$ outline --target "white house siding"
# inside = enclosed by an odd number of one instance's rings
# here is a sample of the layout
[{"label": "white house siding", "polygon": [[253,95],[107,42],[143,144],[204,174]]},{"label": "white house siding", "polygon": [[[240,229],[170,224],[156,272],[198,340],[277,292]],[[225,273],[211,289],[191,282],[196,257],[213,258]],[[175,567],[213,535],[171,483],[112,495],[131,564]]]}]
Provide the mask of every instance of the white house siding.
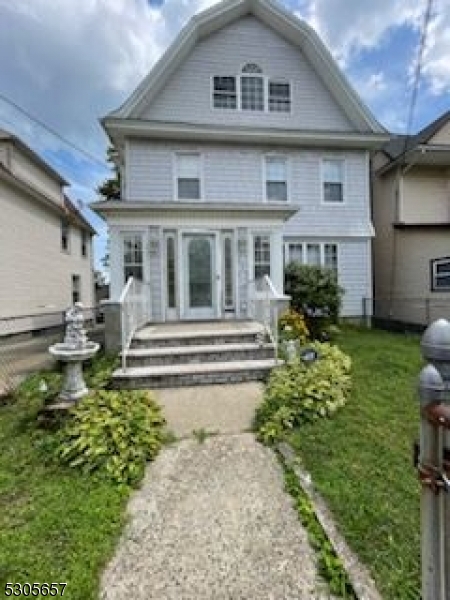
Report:
[{"label": "white house siding", "polygon": [[94,306],[94,294],[92,268],[92,256],[90,243],[87,258],[81,257],[81,231],[73,227],[70,228],[70,253],[61,251],[61,240],[60,217],[55,213],[5,182],[0,181],[0,318],[65,310],[72,302],[72,274],[81,276],[81,299],[86,306]]},{"label": "white house siding", "polygon": [[[300,50],[285,40],[255,17],[247,16],[227,26],[199,42],[181,66],[177,69],[163,89],[143,112],[141,118],[159,121],[186,122],[200,124],[218,124],[317,130],[348,131],[353,129],[346,116],[333,99],[329,91]],[[211,102],[211,76],[238,76],[245,63],[256,63],[262,68],[264,76],[273,79],[285,79],[291,81],[292,113],[268,113],[220,109],[213,109]]]},{"label": "white house siding", "polygon": [[61,206],[63,205],[63,197],[61,184],[39,167],[31,160],[25,156],[19,151],[14,149],[11,156],[10,169],[15,176],[38,190],[47,197]]}]

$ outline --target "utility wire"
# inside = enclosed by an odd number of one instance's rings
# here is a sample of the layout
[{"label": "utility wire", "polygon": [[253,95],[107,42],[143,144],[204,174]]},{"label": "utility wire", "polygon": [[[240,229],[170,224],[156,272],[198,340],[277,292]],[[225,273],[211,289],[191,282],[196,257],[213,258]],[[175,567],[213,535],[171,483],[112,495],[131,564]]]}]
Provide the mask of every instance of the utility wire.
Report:
[{"label": "utility wire", "polygon": [[79,146],[78,146],[66,138],[58,132],[39,119],[34,116],[25,109],[9,98],[0,92],[0,99],[17,110],[19,112],[25,116],[31,121],[43,128],[49,133],[74,150],[88,158],[91,161],[96,163],[107,170],[108,168],[104,161]]},{"label": "utility wire", "polygon": [[427,0],[426,10],[425,11],[421,31],[417,59],[414,74],[414,80],[408,116],[405,140],[403,154],[405,159],[408,140],[410,136],[413,122],[419,87],[423,63],[423,56],[426,44],[429,23],[432,15],[433,0]]}]

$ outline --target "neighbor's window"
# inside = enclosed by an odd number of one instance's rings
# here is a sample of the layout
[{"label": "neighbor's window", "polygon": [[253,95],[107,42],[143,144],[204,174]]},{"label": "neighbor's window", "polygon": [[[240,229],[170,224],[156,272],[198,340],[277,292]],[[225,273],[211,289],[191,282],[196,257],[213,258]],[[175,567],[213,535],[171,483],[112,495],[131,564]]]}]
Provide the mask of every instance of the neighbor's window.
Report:
[{"label": "neighbor's window", "polygon": [[185,153],[176,155],[177,183],[177,199],[194,200],[201,198],[200,163],[200,155],[197,153]]},{"label": "neighbor's window", "polygon": [[237,108],[236,78],[232,76],[215,76],[213,79],[213,104],[214,108],[235,109]]},{"label": "neighbor's window", "polygon": [[68,221],[66,219],[62,219],[61,222],[61,249],[64,251],[69,251],[69,234],[70,230]]},{"label": "neighbor's window", "polygon": [[72,275],[72,304],[74,304],[81,301],[81,279],[79,275]]},{"label": "neighbor's window", "polygon": [[344,198],[344,161],[340,159],[324,159],[322,167],[323,187],[323,198],[325,202],[336,203],[343,202]]},{"label": "neighbor's window", "polygon": [[256,235],[254,238],[254,278],[257,279],[261,278],[265,275],[270,276],[271,271],[270,266],[271,261],[270,240],[270,235]]},{"label": "neighbor's window", "polygon": [[249,63],[242,68],[241,83],[241,110],[260,111],[264,111],[264,80],[261,68],[257,65],[253,63]]},{"label": "neighbor's window", "polygon": [[290,88],[290,83],[281,82],[269,81],[269,92],[268,96],[269,102],[269,111],[274,112],[290,112],[291,107]]},{"label": "neighbor's window", "polygon": [[265,156],[266,178],[266,199],[269,201],[287,201],[287,160],[285,156]]},{"label": "neighbor's window", "polygon": [[125,284],[131,276],[142,281],[143,279],[143,244],[142,235],[138,234],[128,234],[123,237],[123,257],[124,279]]},{"label": "neighbor's window", "polygon": [[431,261],[431,273],[432,291],[450,291],[450,257],[436,259]]},{"label": "neighbor's window", "polygon": [[83,230],[81,233],[81,254],[83,257],[87,257],[88,251],[87,252],[88,241],[88,237],[86,231]]}]

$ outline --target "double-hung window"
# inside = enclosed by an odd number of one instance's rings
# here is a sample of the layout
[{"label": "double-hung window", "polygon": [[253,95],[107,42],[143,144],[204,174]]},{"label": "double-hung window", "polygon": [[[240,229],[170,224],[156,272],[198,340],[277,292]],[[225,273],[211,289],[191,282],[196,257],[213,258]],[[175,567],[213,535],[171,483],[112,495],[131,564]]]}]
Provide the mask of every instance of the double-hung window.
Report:
[{"label": "double-hung window", "polygon": [[197,200],[201,198],[201,163],[200,154],[196,153],[181,153],[176,155],[176,176],[177,198],[183,200]]},{"label": "double-hung window", "polygon": [[133,277],[141,281],[143,280],[143,240],[141,234],[126,234],[123,238],[123,256],[124,282],[126,283],[129,277]]},{"label": "double-hung window", "polygon": [[445,258],[439,258],[431,261],[431,275],[432,291],[450,291],[450,256]]},{"label": "double-hung window", "polygon": [[88,249],[88,237],[86,231],[82,230],[81,235],[81,253],[82,257],[87,257],[88,252],[87,247]]},{"label": "double-hung window", "polygon": [[264,92],[264,80],[261,68],[257,65],[253,63],[248,63],[243,67],[240,81],[241,89],[241,109],[251,111],[264,111],[265,107]]},{"label": "double-hung window", "polygon": [[345,162],[341,159],[323,159],[322,170],[323,198],[324,202],[333,203],[342,203],[344,200],[344,180]]},{"label": "double-hung window", "polygon": [[287,158],[284,156],[265,156],[265,177],[266,199],[269,201],[287,201],[288,196],[287,189]]},{"label": "double-hung window", "polygon": [[270,235],[254,235],[254,278],[259,279],[266,275],[270,277],[271,269],[271,258]]},{"label": "double-hung window", "polygon": [[268,96],[268,104],[270,112],[290,112],[291,108],[290,84],[286,82],[269,81]]},{"label": "double-hung window", "polygon": [[213,79],[213,104],[214,108],[233,109],[237,109],[237,102],[236,79],[234,76],[215,76]]}]

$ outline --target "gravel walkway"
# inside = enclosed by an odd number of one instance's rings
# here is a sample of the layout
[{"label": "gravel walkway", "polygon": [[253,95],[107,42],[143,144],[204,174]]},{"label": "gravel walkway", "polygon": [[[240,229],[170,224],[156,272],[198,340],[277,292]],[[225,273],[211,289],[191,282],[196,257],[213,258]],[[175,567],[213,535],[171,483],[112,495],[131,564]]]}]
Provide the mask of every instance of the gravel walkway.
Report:
[{"label": "gravel walkway", "polygon": [[256,442],[252,434],[209,437],[201,445],[194,439],[185,440],[164,450],[148,470],[140,490],[135,493],[129,504],[129,520],[115,556],[103,574],[101,598],[105,600],[151,600],[223,600],[285,600],[328,598],[327,594],[319,592],[313,553],[307,541],[307,537],[292,507],[291,498],[284,492],[282,471],[273,453]]}]

